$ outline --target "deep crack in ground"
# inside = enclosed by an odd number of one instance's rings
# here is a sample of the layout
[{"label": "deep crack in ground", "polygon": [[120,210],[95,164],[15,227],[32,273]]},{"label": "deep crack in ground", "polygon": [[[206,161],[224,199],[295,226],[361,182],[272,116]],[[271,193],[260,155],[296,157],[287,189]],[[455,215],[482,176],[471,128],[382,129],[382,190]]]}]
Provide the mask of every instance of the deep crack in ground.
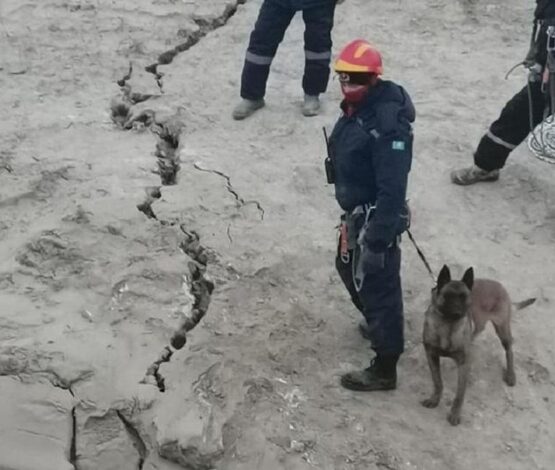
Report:
[{"label": "deep crack in ground", "polygon": [[[155,153],[157,160],[157,172],[160,177],[162,186],[176,184],[180,167],[178,150],[182,130],[184,126],[179,111],[173,116],[165,120],[157,120],[155,112],[147,109],[136,115],[131,110],[135,104],[149,100],[153,95],[134,93],[128,82],[133,74],[133,67],[131,63],[128,72],[117,82],[122,93],[122,98],[112,102],[112,120],[123,129],[130,129],[137,124],[147,127],[158,136]],[[190,291],[194,298],[192,309],[171,338],[171,346],[166,346],[155,361],[148,367],[142,383],[148,383],[151,376],[160,391],[165,393],[166,387],[165,379],[160,372],[161,365],[170,361],[175,351],[181,349],[186,343],[186,334],[197,326],[207,311],[214,288],[214,283],[205,277],[208,260],[206,249],[200,245],[200,238],[196,232],[187,230],[184,226],[179,225],[186,237],[179,246],[193,261],[188,264],[189,274],[188,278]],[[227,6],[223,14],[216,18],[208,20],[199,18],[194,20],[199,28],[188,36],[186,41],[160,55],[156,63],[146,67],[146,71],[155,75],[158,88],[163,92],[162,74],[158,71],[158,66],[170,64],[178,54],[191,48],[210,32],[225,25],[236,12],[239,5],[244,4],[247,0],[238,0],[235,4]],[[140,212],[164,225],[169,223],[158,218],[152,207],[153,203],[162,196],[160,187],[145,187],[146,198],[137,207]],[[211,172],[225,179],[227,189],[234,197],[238,206],[255,204],[262,220],[264,217],[264,210],[258,201],[243,199],[235,190],[228,175],[216,170],[206,170],[195,164],[197,170]],[[231,243],[230,226],[226,232]]]},{"label": "deep crack in ground", "polygon": [[229,20],[237,11],[239,5],[246,3],[247,0],[237,0],[235,4],[227,5],[222,15],[218,17],[209,20],[201,18],[192,19],[199,28],[187,36],[185,41],[159,55],[157,61],[145,68],[146,71],[153,74],[160,92],[163,93],[163,73],[159,72],[158,67],[161,65],[166,65],[171,64],[176,56],[194,46],[209,33],[221,27],[226,25]]},{"label": "deep crack in ground", "polygon": [[[175,350],[181,349],[186,344],[186,333],[194,328],[206,313],[214,287],[213,283],[205,278],[205,274],[208,261],[206,250],[200,243],[200,238],[195,231],[188,232],[181,223],[180,227],[186,237],[179,247],[194,261],[188,264],[189,274],[188,278],[190,290],[195,300],[190,314],[185,319],[183,323],[176,331],[171,340],[171,346],[166,346],[157,359],[148,367],[143,383],[148,383],[149,377],[153,377],[158,388],[161,392],[165,392],[166,388],[165,378],[161,374],[159,369],[163,363],[169,362]],[[177,174],[180,170],[178,148],[183,127],[178,114],[163,122],[154,122],[151,128],[158,137],[155,154],[157,158],[159,173],[162,185],[175,184],[177,180]],[[136,207],[148,217],[156,220],[163,225],[168,225],[168,222],[157,217],[152,207],[153,202],[162,196],[160,187],[149,187],[145,189],[146,199]]]},{"label": "deep crack in ground", "polygon": [[166,346],[156,360],[149,366],[141,383],[149,383],[149,377],[153,378],[159,390],[164,393],[166,389],[166,382],[159,370],[162,364],[170,361],[175,351],[181,349],[185,346],[187,333],[196,327],[208,311],[209,306],[214,288],[214,283],[205,277],[208,260],[207,250],[200,243],[200,238],[195,231],[188,232],[182,223],[180,227],[186,237],[179,246],[192,260],[188,264],[189,274],[188,279],[190,291],[194,299],[191,311],[186,315],[180,327],[176,329],[171,339],[171,346]]},{"label": "deep crack in ground", "polygon": [[[71,407],[71,425],[70,442],[68,460],[75,470],[79,470],[78,464],[77,441],[77,428],[78,430],[77,421],[77,403]],[[69,392],[74,399],[75,395],[71,387],[71,386],[66,387],[62,385],[57,385],[53,383],[51,384],[56,387]]]},{"label": "deep crack in ground", "polygon": [[139,455],[139,459],[137,465],[138,470],[142,470],[146,459],[148,456],[148,450],[146,445],[144,441],[139,432],[130,420],[126,418],[120,410],[116,410],[116,414],[123,424],[133,444]]},{"label": "deep crack in ground", "polygon": [[77,454],[77,423],[76,406],[74,406],[71,411],[72,427],[71,441],[69,457],[69,461],[75,470],[79,469],[77,462],[78,459]]},{"label": "deep crack in ground", "polygon": [[[127,72],[117,83],[122,94],[121,98],[112,100],[112,121],[121,128],[129,130],[138,125],[146,127],[158,136],[156,145],[157,171],[160,177],[162,186],[177,184],[177,175],[180,169],[178,148],[184,124],[179,110],[170,119],[158,120],[154,111],[146,109],[137,114],[133,114],[133,106],[150,99],[155,95],[135,93],[129,83],[133,73],[133,66],[131,63]],[[171,346],[166,346],[155,361],[149,366],[141,383],[148,383],[152,377],[160,392],[166,391],[166,382],[160,371],[161,365],[170,361],[175,351],[182,348],[186,343],[186,334],[197,326],[207,311],[215,285],[205,277],[208,260],[206,249],[200,245],[200,238],[196,232],[187,230],[184,226],[179,225],[186,237],[180,245],[181,250],[193,260],[188,265],[189,274],[188,278],[190,291],[194,299],[193,305],[190,312],[171,338]],[[197,18],[193,20],[199,28],[189,35],[184,42],[161,54],[155,63],[148,66],[144,69],[155,76],[158,89],[163,93],[162,73],[158,70],[158,66],[171,64],[177,55],[191,48],[212,31],[225,25],[236,12],[239,5],[246,3],[246,0],[237,0],[234,4],[228,5],[220,16],[210,19]],[[146,198],[136,207],[140,212],[164,225],[168,225],[167,221],[159,219],[152,207],[153,203],[162,197],[161,187],[145,187]],[[245,201],[234,189],[229,176],[215,170],[206,170],[196,165],[197,170],[211,172],[227,180],[226,188],[234,197],[238,206],[255,204],[262,220],[264,216],[264,210],[258,201]],[[230,226],[226,234],[231,242]]]}]

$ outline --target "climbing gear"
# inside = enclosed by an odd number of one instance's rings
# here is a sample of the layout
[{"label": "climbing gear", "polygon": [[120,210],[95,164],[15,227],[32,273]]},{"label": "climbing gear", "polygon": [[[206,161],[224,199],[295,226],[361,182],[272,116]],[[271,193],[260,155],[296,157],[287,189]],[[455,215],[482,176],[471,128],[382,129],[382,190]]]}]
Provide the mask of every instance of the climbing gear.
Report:
[{"label": "climbing gear", "polygon": [[354,248],[352,252],[353,254],[352,271],[353,283],[357,292],[361,291],[364,282],[365,274],[362,263],[362,251],[364,248],[363,239],[364,233],[368,226],[369,221],[376,208],[376,205],[367,204],[363,205],[360,205],[355,208],[352,213],[355,214],[364,214],[364,221],[361,227],[357,230],[355,234],[357,238]]},{"label": "climbing gear", "polygon": [[357,72],[371,73],[379,75],[383,74],[383,64],[380,52],[372,46],[366,40],[360,39],[356,39],[347,44],[340,53],[338,58],[334,66],[335,71],[339,73],[344,72],[348,73]]},{"label": "climbing gear", "polygon": [[344,264],[348,264],[352,260],[352,277],[355,288],[359,293],[362,286],[362,281],[358,282],[355,276],[359,258],[360,250],[357,238],[365,223],[370,217],[371,213],[375,207],[369,204],[356,206],[352,211],[348,211],[341,215],[340,231],[339,232],[340,239],[339,241],[340,251],[339,255],[341,260]]},{"label": "climbing gear", "polygon": [[[533,27],[529,50],[524,60],[518,63],[507,72],[505,79],[509,77],[514,70],[520,66],[524,66],[528,71],[527,85],[529,105],[529,117],[530,135],[528,139],[528,147],[534,157],[546,162],[555,164],[555,123],[553,113],[555,113],[555,27],[551,25],[547,26],[544,20],[536,20]],[[541,81],[542,92],[548,95],[547,103],[542,122],[534,127],[534,115],[531,83]],[[459,178],[452,173],[452,181],[457,184],[471,184],[478,181],[494,181],[498,178],[493,174],[491,178],[479,179],[466,183],[455,181],[458,180],[463,181],[467,178]],[[545,68],[542,64],[544,60],[541,43],[543,34],[547,34],[546,50],[547,54]]]},{"label": "climbing gear", "polygon": [[246,118],[253,114],[256,111],[261,108],[265,105],[264,99],[254,100],[242,99],[242,101],[237,105],[233,111],[232,115],[235,120],[241,120]]},{"label": "climbing gear", "polygon": [[524,60],[516,64],[506,73],[505,77],[506,81],[509,77],[518,67],[523,66],[529,70],[529,78],[541,73],[543,67],[539,61],[540,51],[540,34],[542,23],[540,20],[535,20],[532,31],[529,49]]},{"label": "climbing gear", "polygon": [[[341,260],[344,264],[348,264],[352,260],[351,266],[353,283],[356,291],[360,292],[363,286],[365,274],[363,263],[363,256],[368,256],[363,253],[364,250],[368,250],[365,245],[364,234],[369,226],[370,220],[377,206],[368,203],[356,206],[352,211],[346,212],[341,216],[340,243],[340,256]],[[401,233],[409,229],[411,218],[410,211],[407,199],[403,213],[399,215],[405,221],[395,238],[387,247],[387,250],[400,245],[401,241]],[[380,256],[382,264],[385,262],[385,253],[375,253],[371,252],[370,254],[375,256],[374,262],[378,263]]]},{"label": "climbing gear", "polygon": [[499,180],[499,170],[497,169],[490,171],[484,170],[475,165],[472,166],[452,171],[451,174],[451,181],[455,184],[463,186],[474,184],[478,182],[491,182]]},{"label": "climbing gear", "polygon": [[348,264],[350,260],[348,241],[348,229],[346,221],[342,219],[340,227],[340,256],[341,260],[344,264]]},{"label": "climbing gear", "polygon": [[[548,163],[555,164],[555,53],[555,26],[549,25],[546,30],[547,38],[547,58],[545,67],[542,74],[537,67],[541,64],[533,64],[530,68],[531,72],[528,86],[530,136],[528,139],[528,146],[533,155],[537,158]],[[542,92],[548,96],[546,107],[544,111],[544,120],[534,128],[533,111],[533,102],[530,82],[538,80],[538,76],[541,80]],[[540,27],[535,26],[538,30],[542,29],[540,23]]]},{"label": "climbing gear", "polygon": [[531,131],[531,135],[528,139],[528,146],[533,155],[540,160],[551,164],[555,164],[555,122],[552,115],[544,119],[544,121]]},{"label": "climbing gear", "polygon": [[302,108],[302,114],[306,117],[310,117],[318,115],[320,110],[320,102],[318,96],[313,96],[305,94],[303,103]]}]

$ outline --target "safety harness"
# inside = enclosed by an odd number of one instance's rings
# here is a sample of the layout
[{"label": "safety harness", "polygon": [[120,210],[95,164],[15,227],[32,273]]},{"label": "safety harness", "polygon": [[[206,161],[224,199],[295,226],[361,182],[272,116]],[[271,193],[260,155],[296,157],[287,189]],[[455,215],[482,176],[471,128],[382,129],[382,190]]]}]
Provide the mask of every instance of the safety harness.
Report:
[{"label": "safety harness", "polygon": [[[360,292],[364,279],[364,273],[361,272],[358,265],[362,249],[359,239],[359,233],[365,230],[376,208],[376,205],[364,204],[355,207],[352,211],[346,211],[341,217],[341,222],[339,232],[339,256],[342,263],[347,264],[352,261],[351,266],[353,283],[357,292]],[[406,203],[407,211],[407,222],[406,231],[411,242],[415,248],[418,254],[433,282],[435,282],[435,276],[431,267],[423,252],[418,245],[410,229],[410,211],[407,199]],[[401,242],[401,235],[397,235],[394,241],[387,247],[399,246]]]}]

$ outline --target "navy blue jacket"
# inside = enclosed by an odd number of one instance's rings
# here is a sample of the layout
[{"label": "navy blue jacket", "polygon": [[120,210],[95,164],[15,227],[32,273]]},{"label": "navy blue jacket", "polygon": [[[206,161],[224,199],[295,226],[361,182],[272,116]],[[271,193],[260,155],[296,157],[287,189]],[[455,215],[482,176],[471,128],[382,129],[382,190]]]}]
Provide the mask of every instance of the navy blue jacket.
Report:
[{"label": "navy blue jacket", "polygon": [[[381,81],[371,91],[365,100],[350,117],[344,113],[337,122],[330,137],[330,149],[335,171],[335,192],[337,201],[343,210],[350,211],[360,204],[371,204],[377,206],[363,240],[372,251],[383,251],[406,227],[405,203],[408,175],[411,167],[413,137],[411,124],[415,118],[415,109],[409,96],[403,88],[390,81]],[[345,102],[341,106],[345,111]]]},{"label": "navy blue jacket", "polygon": [[555,18],[555,0],[537,0],[537,4],[534,15],[536,19],[544,19]]}]

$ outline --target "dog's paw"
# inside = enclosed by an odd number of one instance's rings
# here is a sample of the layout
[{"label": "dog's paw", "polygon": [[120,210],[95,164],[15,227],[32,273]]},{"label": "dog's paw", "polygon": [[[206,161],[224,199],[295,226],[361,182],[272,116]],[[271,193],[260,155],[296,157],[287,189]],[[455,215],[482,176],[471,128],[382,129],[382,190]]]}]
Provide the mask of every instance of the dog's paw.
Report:
[{"label": "dog's paw", "polygon": [[439,401],[439,397],[432,397],[421,401],[421,405],[427,408],[435,408],[438,406],[440,399]]},{"label": "dog's paw", "polygon": [[447,417],[447,421],[453,426],[459,425],[461,421],[461,418],[460,413],[451,411],[448,415]]},{"label": "dog's paw", "polygon": [[515,386],[516,382],[516,377],[514,371],[504,371],[503,378],[505,382],[508,386]]}]

